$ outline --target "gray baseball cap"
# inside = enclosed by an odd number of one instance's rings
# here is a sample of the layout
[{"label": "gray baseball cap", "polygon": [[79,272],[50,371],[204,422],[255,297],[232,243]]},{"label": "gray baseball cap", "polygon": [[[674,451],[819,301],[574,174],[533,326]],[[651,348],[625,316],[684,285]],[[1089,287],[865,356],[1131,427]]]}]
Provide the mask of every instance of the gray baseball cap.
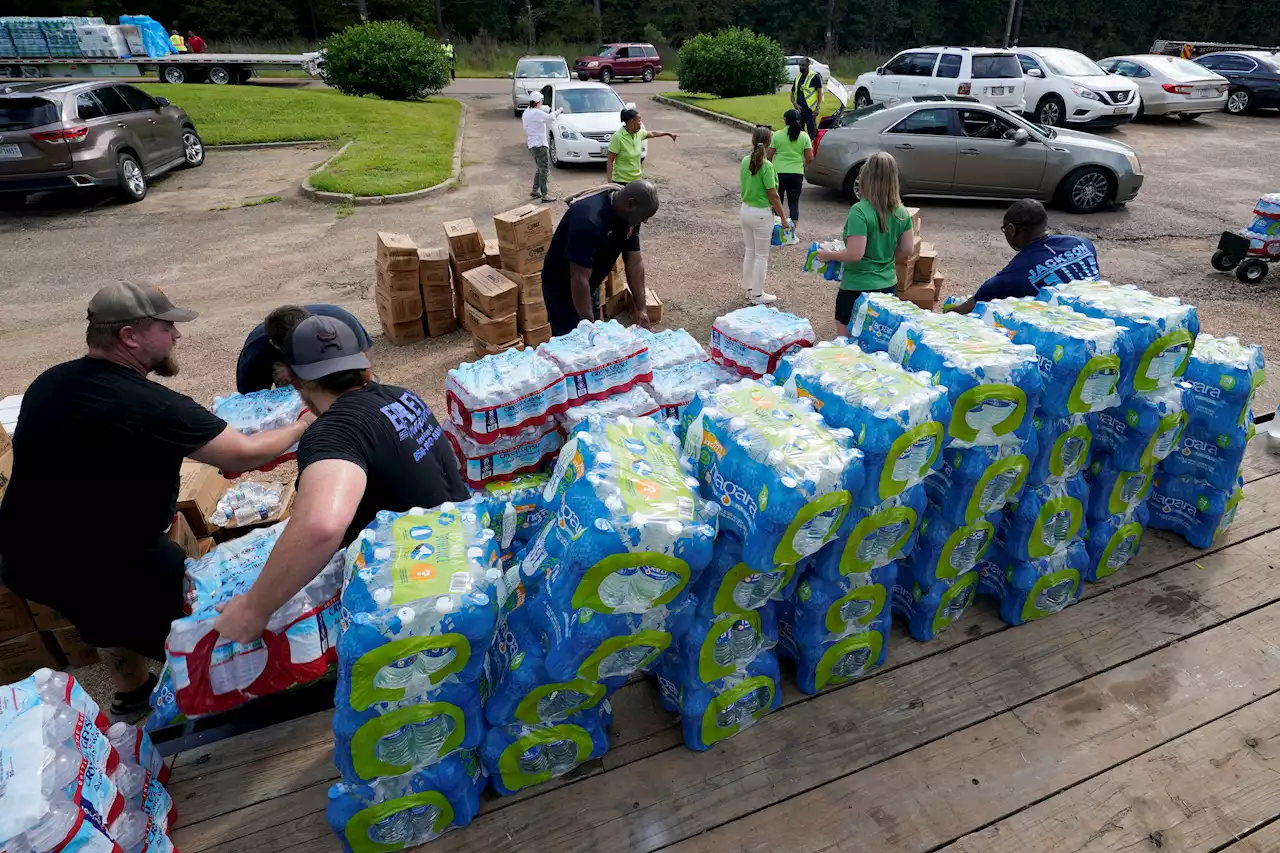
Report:
[{"label": "gray baseball cap", "polygon": [[173,322],[187,322],[195,319],[199,316],[196,311],[175,306],[163,291],[153,286],[139,285],[126,281],[120,281],[103,287],[95,293],[88,305],[88,322],[93,323],[120,323],[147,318]]},{"label": "gray baseball cap", "polygon": [[283,352],[287,364],[295,375],[305,380],[314,380],[340,371],[366,369],[371,367],[371,362],[361,348],[353,330],[345,323],[326,316],[314,315],[305,319],[291,331],[285,341]]}]

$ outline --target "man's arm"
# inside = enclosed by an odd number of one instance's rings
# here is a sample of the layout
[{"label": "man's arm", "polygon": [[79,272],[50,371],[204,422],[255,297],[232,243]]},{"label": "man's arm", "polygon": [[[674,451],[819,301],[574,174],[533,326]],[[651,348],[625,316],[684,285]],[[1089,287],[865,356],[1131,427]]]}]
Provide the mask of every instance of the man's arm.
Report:
[{"label": "man's arm", "polygon": [[579,318],[593,320],[597,319],[593,314],[590,282],[591,268],[571,262],[570,267],[570,276],[571,296]]},{"label": "man's arm", "polygon": [[230,427],[223,430],[219,435],[188,455],[193,459],[229,471],[248,471],[270,462],[284,453],[298,441],[309,424],[315,420],[314,414],[306,413],[296,422],[288,426],[251,435],[245,435]]},{"label": "man's arm", "polygon": [[240,643],[248,643],[260,638],[273,613],[316,577],[336,551],[343,546],[344,533],[354,517],[366,487],[367,475],[357,464],[343,459],[325,459],[309,465],[300,476],[294,508],[258,579],[247,592],[227,602],[214,622],[214,629],[224,637]]},{"label": "man's arm", "polygon": [[821,110],[824,96],[823,81],[820,75],[815,75],[814,87],[817,91],[817,97],[816,106],[814,112],[815,116],[821,117]]},{"label": "man's arm", "polygon": [[645,281],[645,270],[641,251],[624,251],[623,257],[627,280],[631,296],[632,307],[631,312],[633,319],[644,328],[649,328],[650,324],[647,309],[647,295]]}]

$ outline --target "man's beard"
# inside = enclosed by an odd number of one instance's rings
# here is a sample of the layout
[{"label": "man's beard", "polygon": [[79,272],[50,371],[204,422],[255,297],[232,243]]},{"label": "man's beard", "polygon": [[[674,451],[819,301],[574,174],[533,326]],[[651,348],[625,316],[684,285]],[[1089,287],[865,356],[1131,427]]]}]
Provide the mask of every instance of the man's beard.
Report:
[{"label": "man's beard", "polygon": [[178,375],[179,371],[179,364],[171,353],[164,357],[161,361],[152,368],[152,372],[161,377],[173,377]]}]

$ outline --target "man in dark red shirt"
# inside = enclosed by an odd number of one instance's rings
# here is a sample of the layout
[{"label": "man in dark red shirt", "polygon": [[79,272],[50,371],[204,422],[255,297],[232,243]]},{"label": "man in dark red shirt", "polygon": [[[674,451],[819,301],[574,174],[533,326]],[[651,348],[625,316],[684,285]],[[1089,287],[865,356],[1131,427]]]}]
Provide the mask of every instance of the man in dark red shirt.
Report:
[{"label": "man in dark red shirt", "polygon": [[194,53],[203,53],[207,50],[205,41],[193,32],[189,30],[187,34],[186,43],[188,50]]}]

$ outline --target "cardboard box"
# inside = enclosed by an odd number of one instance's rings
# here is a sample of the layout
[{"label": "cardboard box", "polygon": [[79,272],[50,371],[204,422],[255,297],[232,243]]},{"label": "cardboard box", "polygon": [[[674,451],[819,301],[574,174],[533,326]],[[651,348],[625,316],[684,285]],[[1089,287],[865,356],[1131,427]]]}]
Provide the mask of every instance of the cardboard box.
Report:
[{"label": "cardboard box", "polygon": [[663,316],[663,304],[654,290],[650,287],[646,287],[646,304],[648,316],[651,324],[658,324],[662,322]]},{"label": "cardboard box", "polygon": [[606,277],[602,285],[606,294],[611,296],[617,293],[627,291],[628,287],[624,274],[612,269]]},{"label": "cardboard box", "polygon": [[451,257],[459,259],[482,259],[485,252],[484,241],[473,221],[467,218],[446,222],[443,225]]},{"label": "cardboard box", "polygon": [[375,267],[375,289],[393,295],[410,295],[420,292],[419,273],[417,267],[411,270],[395,270],[386,268],[378,263]]},{"label": "cardboard box", "polygon": [[0,643],[36,630],[34,622],[25,602],[21,598],[6,587],[0,586]]},{"label": "cardboard box", "polygon": [[496,239],[487,239],[484,244],[484,256],[486,264],[496,270],[500,270],[502,267],[500,256],[499,244]]},{"label": "cardboard box", "polygon": [[216,545],[216,540],[212,537],[205,537],[197,540],[198,544],[198,556],[202,557],[209,553]]},{"label": "cardboard box", "polygon": [[895,260],[895,265],[897,288],[898,291],[910,286],[913,281],[916,258],[912,257],[905,260]]},{"label": "cardboard box", "polygon": [[184,515],[192,531],[197,537],[210,535],[214,532],[207,519],[216,509],[218,500],[226,492],[227,482],[215,467],[187,459],[181,465],[177,510]]},{"label": "cardboard box", "polygon": [[519,330],[522,332],[548,324],[549,320],[545,303],[541,300],[520,302],[517,313]]},{"label": "cardboard box", "polygon": [[449,285],[451,281],[451,274],[448,250],[441,248],[426,248],[417,250],[419,279],[420,286],[425,290],[428,285]]},{"label": "cardboard box", "polygon": [[505,248],[514,249],[521,249],[537,245],[548,245],[554,232],[550,207],[531,204],[526,204],[494,216],[494,223],[499,243]]},{"label": "cardboard box", "polygon": [[52,643],[48,636],[38,631],[33,631],[0,644],[0,683],[7,684],[21,680],[40,668],[61,669],[65,663],[60,651]]},{"label": "cardboard box", "polygon": [[912,221],[912,228],[914,233],[919,236],[921,232],[921,223],[920,208],[916,207],[907,207],[906,210]]},{"label": "cardboard box", "polygon": [[98,650],[94,647],[84,642],[77,628],[73,626],[55,629],[51,632],[54,641],[65,657],[68,665],[75,668],[93,665],[100,661]]},{"label": "cardboard box", "polygon": [[214,533],[215,542],[224,542],[246,534],[254,529],[271,526],[286,518],[290,515],[296,492],[295,485],[291,482],[283,486],[280,503],[277,508],[266,517],[258,519],[242,524],[232,519],[224,526],[217,528]]},{"label": "cardboard box", "polygon": [[377,310],[380,320],[393,324],[405,322],[420,318],[423,313],[423,299],[420,291],[406,294],[391,294],[377,288],[375,295]]},{"label": "cardboard box", "polygon": [[530,273],[519,273],[503,268],[502,274],[517,285],[519,301],[532,300],[541,300],[543,296],[541,276],[541,271]]},{"label": "cardboard box", "polygon": [[523,337],[526,346],[534,346],[549,341],[552,336],[552,327],[548,324],[543,326],[535,327],[524,330]]},{"label": "cardboard box", "polygon": [[6,429],[0,424],[0,456],[8,452],[12,449],[12,441]]},{"label": "cardboard box", "polygon": [[917,258],[914,270],[913,281],[924,283],[931,281],[933,276],[937,260],[937,251],[933,243],[924,242]]},{"label": "cardboard box", "polygon": [[437,337],[457,331],[458,326],[452,305],[445,309],[426,312],[425,317],[427,332],[430,337]]},{"label": "cardboard box", "polygon": [[481,357],[500,353],[506,350],[515,348],[520,349],[524,348],[524,341],[519,337],[501,344],[492,344],[477,337],[473,337],[473,347],[476,354]]},{"label": "cardboard box", "polygon": [[468,271],[485,265],[485,260],[483,255],[475,258],[467,259],[459,259],[450,255],[450,266],[456,290],[458,284],[461,280],[462,274]]},{"label": "cardboard box", "polygon": [[174,516],[168,535],[169,539],[181,547],[189,558],[198,559],[201,555],[199,551],[199,539],[193,532],[184,515],[179,511]]},{"label": "cardboard box", "polygon": [[380,319],[383,334],[392,345],[403,346],[424,340],[426,335],[423,323],[420,317],[409,321],[393,323]]},{"label": "cardboard box", "polygon": [[615,318],[628,310],[630,305],[630,290],[623,290],[607,297],[603,301],[601,307],[603,318],[607,320]]},{"label": "cardboard box", "polygon": [[935,266],[932,282],[938,298],[941,300],[945,283],[945,278],[937,267]]},{"label": "cardboard box", "polygon": [[542,269],[549,244],[540,244],[518,249],[513,249],[502,245],[500,252],[503,269],[526,274],[538,272]]},{"label": "cardboard box", "polygon": [[[463,297],[467,304],[473,306],[482,314],[491,318],[503,317],[515,313],[518,302],[518,287],[511,280],[492,268],[486,265],[463,274]],[[500,340],[508,340],[515,334],[511,335]]]},{"label": "cardboard box", "polygon": [[424,314],[434,311],[448,311],[451,315],[454,310],[454,297],[453,288],[447,284],[430,284],[424,286],[421,293]]},{"label": "cardboard box", "polygon": [[468,305],[466,309],[468,313],[468,326],[474,337],[492,344],[501,344],[518,337],[518,326],[516,313],[492,318],[477,310],[474,306]]},{"label": "cardboard box", "polygon": [[61,613],[45,605],[32,601],[27,601],[26,606],[30,614],[35,630],[42,631],[51,631],[55,629],[71,625],[70,621],[65,618]]},{"label": "cardboard box", "polygon": [[412,271],[416,273],[418,266],[417,246],[408,235],[389,232],[377,232],[376,257],[377,265],[385,269],[400,271]]},{"label": "cardboard box", "polygon": [[466,311],[466,305],[462,294],[463,283],[460,278],[453,293],[454,305],[454,313],[456,320],[461,328],[468,329],[468,325]]},{"label": "cardboard box", "polygon": [[[0,453],[0,500],[3,500],[4,495],[7,490],[12,474],[14,454],[12,450]],[[4,427],[0,427],[1,433]]]}]

